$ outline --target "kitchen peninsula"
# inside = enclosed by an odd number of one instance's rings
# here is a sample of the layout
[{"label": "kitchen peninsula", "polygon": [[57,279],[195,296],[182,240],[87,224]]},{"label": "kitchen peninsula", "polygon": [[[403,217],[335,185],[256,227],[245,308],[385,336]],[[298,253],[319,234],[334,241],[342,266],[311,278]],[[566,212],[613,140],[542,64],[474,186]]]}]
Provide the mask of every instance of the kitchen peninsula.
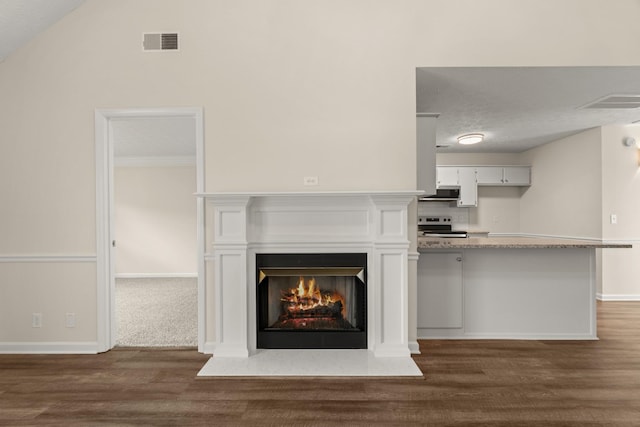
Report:
[{"label": "kitchen peninsula", "polygon": [[632,245],[610,244],[586,240],[521,237],[456,238],[440,238],[418,237],[418,248],[420,255],[418,263],[418,338],[554,339],[597,339],[596,322],[596,248],[630,248]]}]

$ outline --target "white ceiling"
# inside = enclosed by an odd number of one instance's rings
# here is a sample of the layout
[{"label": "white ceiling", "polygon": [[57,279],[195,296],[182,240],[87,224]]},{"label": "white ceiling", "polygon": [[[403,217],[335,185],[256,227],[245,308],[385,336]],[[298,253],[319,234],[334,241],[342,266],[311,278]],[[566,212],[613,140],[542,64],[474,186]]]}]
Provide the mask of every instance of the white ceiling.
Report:
[{"label": "white ceiling", "polygon": [[[440,148],[439,152],[519,152],[590,128],[614,123],[627,124],[640,119],[640,109],[599,109],[587,110],[578,108],[601,97],[616,94],[640,94],[640,67],[432,67],[417,69],[417,113],[437,114],[437,145],[451,145],[447,148]],[[193,141],[193,126],[185,123],[184,119],[148,119],[119,123],[115,128],[118,135],[117,156],[142,157],[149,155],[151,149],[156,156],[192,156],[193,145],[183,141]],[[0,61],[81,4],[85,0],[0,0]],[[458,135],[479,131],[487,136],[484,143],[473,146],[460,146],[455,143]]]},{"label": "white ceiling", "polygon": [[[583,109],[579,108],[598,99],[612,95],[640,95],[640,67],[448,67],[444,68],[418,68],[417,73],[417,113],[438,114],[436,144],[441,145],[452,145],[448,148],[439,148],[437,152],[518,152],[574,134],[590,128],[611,124],[629,124],[640,119],[640,108],[626,109]],[[475,132],[483,133],[486,139],[483,143],[472,146],[461,146],[455,141],[459,135]]]},{"label": "white ceiling", "polygon": [[29,41],[57,21],[84,2],[84,0],[0,0],[0,63],[16,49]]}]

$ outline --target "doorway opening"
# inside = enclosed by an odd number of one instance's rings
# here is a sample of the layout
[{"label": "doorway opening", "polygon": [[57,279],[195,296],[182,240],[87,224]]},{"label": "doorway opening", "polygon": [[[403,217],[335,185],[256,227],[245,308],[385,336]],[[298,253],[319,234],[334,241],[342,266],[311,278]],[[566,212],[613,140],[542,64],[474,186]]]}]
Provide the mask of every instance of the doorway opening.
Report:
[{"label": "doorway opening", "polygon": [[201,109],[179,108],[171,109],[96,110],[96,137],[98,252],[98,340],[100,351],[106,351],[116,346],[196,346],[202,351],[204,331],[203,234],[203,203],[193,195],[203,190],[203,126]]}]

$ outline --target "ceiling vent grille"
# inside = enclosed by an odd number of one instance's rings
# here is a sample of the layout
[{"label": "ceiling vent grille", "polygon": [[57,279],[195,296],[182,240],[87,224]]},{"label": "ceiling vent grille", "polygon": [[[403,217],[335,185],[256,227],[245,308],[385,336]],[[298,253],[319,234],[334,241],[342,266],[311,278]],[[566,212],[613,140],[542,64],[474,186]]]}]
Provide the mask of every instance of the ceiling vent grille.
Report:
[{"label": "ceiling vent grille", "polygon": [[610,95],[605,97],[604,97],[580,107],[582,109],[632,109],[640,107],[640,95]]},{"label": "ceiling vent grille", "polygon": [[178,33],[144,33],[143,36],[143,51],[151,51],[178,50]]}]

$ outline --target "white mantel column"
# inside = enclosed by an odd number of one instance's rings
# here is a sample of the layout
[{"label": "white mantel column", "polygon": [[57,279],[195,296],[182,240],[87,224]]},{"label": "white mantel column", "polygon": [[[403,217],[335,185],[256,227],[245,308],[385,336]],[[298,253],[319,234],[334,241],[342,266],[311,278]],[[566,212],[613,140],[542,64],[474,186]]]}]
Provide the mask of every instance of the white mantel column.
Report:
[{"label": "white mantel column", "polygon": [[408,337],[408,254],[409,245],[408,234],[407,207],[414,197],[382,196],[371,196],[371,200],[375,208],[373,218],[374,233],[372,269],[373,279],[370,283],[373,285],[369,304],[373,304],[369,311],[376,314],[371,349],[377,357],[395,357],[410,356]]},{"label": "white mantel column", "polygon": [[247,302],[247,249],[248,245],[247,232],[247,211],[251,197],[231,195],[208,200],[214,211],[214,244],[215,279],[216,331],[217,343],[215,349],[215,357],[248,357]]}]

